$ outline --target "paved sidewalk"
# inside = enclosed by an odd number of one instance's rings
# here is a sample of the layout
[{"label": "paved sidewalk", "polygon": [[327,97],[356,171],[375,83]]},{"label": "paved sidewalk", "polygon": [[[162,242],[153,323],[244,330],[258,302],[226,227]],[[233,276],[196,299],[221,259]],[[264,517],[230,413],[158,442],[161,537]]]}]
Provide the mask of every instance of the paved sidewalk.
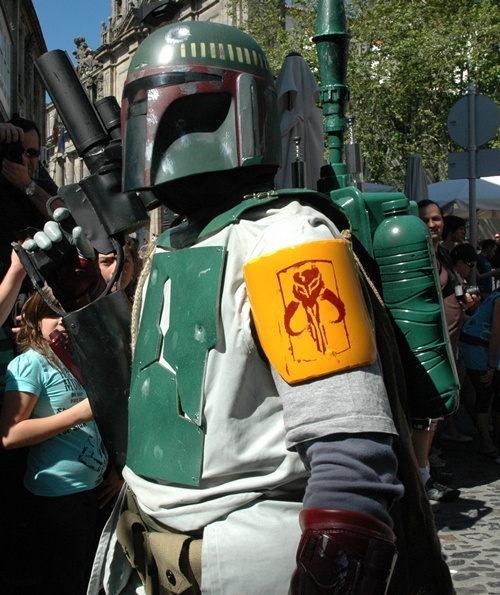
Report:
[{"label": "paved sidewalk", "polygon": [[442,456],[447,462],[447,469],[453,472],[452,478],[446,482],[448,486],[461,489],[461,496],[457,501],[450,503],[433,503],[433,509],[436,525],[446,560],[450,568],[457,595],[473,595],[477,594],[500,595],[500,464],[478,453],[477,440],[467,443],[445,442],[438,443],[442,450]]}]

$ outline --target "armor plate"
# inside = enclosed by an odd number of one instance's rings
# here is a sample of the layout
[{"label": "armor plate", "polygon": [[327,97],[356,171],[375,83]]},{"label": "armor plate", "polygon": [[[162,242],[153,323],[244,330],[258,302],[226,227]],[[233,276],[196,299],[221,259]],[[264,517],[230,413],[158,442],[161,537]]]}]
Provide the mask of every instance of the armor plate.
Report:
[{"label": "armor plate", "polygon": [[[155,254],[151,269],[134,360],[129,408],[129,440],[126,464],[139,475],[186,485],[200,485],[205,430],[202,417],[203,383],[208,352],[216,343],[220,292],[225,252],[222,247],[200,247]],[[161,321],[169,328],[161,330]]]},{"label": "armor plate", "polygon": [[264,351],[276,369],[287,382],[293,383],[355,367],[373,364],[376,358],[376,346],[374,332],[362,292],[353,257],[347,242],[339,238],[305,244],[288,248],[254,259],[245,265],[244,273],[256,327]]}]

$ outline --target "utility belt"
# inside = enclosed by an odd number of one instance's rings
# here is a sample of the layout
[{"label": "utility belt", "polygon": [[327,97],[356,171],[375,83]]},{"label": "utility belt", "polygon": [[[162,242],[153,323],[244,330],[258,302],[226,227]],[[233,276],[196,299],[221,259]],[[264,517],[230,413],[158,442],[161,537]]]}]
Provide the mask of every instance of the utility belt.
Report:
[{"label": "utility belt", "polygon": [[[202,563],[201,563],[203,531],[183,533],[160,523],[142,511],[138,506],[133,493],[128,487],[126,493],[127,508],[121,513],[117,526],[117,538],[129,562],[139,575],[145,587],[146,595],[200,595]],[[260,499],[288,502],[303,502],[304,488],[277,495],[263,494]]]},{"label": "utility belt", "polygon": [[117,527],[117,537],[131,566],[137,571],[145,587],[146,595],[200,595],[202,537],[182,533],[159,523],[144,513],[138,506],[132,493],[128,488],[127,493],[127,509],[120,516]]}]

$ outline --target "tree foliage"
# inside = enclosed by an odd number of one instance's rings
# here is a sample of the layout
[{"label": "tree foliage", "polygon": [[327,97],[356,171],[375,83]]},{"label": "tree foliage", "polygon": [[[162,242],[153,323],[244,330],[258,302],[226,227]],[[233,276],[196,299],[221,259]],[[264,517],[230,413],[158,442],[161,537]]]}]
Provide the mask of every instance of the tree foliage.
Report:
[{"label": "tree foliage", "polygon": [[[500,104],[500,12],[497,0],[351,0],[345,0],[351,38],[347,82],[350,88],[350,101],[346,111],[356,116],[356,139],[361,143],[365,164],[365,177],[368,181],[393,184],[403,188],[406,161],[411,153],[420,153],[428,175],[434,181],[447,178],[447,153],[458,149],[447,133],[447,116],[452,105],[467,93],[470,83],[474,82],[476,91],[486,95]],[[257,39],[267,53],[273,71],[277,73],[287,53],[295,49],[302,54],[314,72],[318,73],[316,51],[313,39],[318,1],[309,0],[284,2],[280,0],[229,0],[232,8],[245,6],[248,17],[242,27]],[[500,146],[499,134],[489,146]]]},{"label": "tree foliage", "polygon": [[362,145],[370,180],[402,185],[407,157],[413,153],[421,153],[427,174],[434,180],[447,178],[447,153],[458,149],[448,135],[447,118],[450,109],[457,100],[466,94],[470,83],[474,82],[476,90],[500,102],[500,48],[498,32],[500,28],[500,13],[496,0],[449,0],[445,3],[440,0],[355,0],[349,2],[349,26],[351,37],[348,77],[351,94],[351,108],[358,118],[357,136]]},{"label": "tree foliage", "polygon": [[316,22],[316,16],[317,0],[287,0],[228,0],[229,9],[242,29],[254,37],[265,51],[272,70],[276,77],[287,54],[293,51],[299,52],[304,58],[312,69],[317,72],[317,62],[316,47],[312,40]]}]

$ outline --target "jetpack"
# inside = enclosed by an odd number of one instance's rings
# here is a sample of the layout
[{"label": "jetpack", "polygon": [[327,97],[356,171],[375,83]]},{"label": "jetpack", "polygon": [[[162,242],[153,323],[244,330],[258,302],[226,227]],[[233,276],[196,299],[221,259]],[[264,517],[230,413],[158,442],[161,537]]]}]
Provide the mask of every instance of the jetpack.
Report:
[{"label": "jetpack", "polygon": [[349,38],[346,26],[345,8],[343,0],[319,0],[316,31],[313,39],[317,46],[321,79],[320,101],[323,108],[328,146],[329,164],[323,167],[317,190],[329,196],[332,202],[342,209],[350,221],[352,234],[376,270],[385,304],[393,319],[396,333],[400,344],[408,391],[409,414],[415,418],[435,418],[453,412],[458,405],[459,383],[448,334],[434,251],[428,227],[419,219],[417,205],[400,192],[362,192],[355,184],[354,179],[343,160],[345,147],[343,137],[346,126],[345,107],[350,95],[346,80]]}]

